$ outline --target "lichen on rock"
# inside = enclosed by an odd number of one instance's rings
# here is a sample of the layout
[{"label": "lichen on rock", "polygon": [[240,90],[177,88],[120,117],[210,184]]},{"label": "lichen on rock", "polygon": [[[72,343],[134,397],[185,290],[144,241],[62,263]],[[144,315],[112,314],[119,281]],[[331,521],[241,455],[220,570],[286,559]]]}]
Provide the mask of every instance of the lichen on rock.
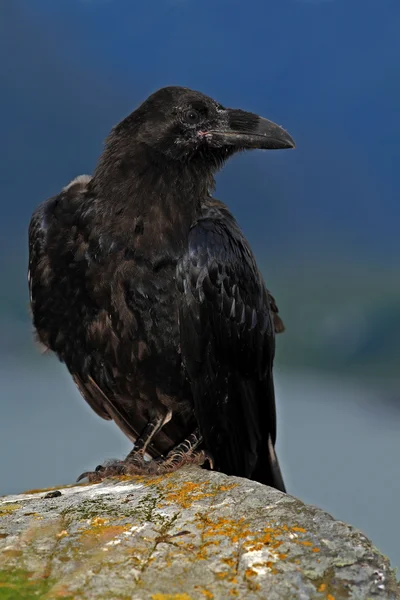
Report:
[{"label": "lichen on rock", "polygon": [[32,598],[57,599],[163,600],[296,599],[314,599],[328,600],[381,598],[389,600],[400,599],[399,587],[388,562],[361,533],[344,523],[335,520],[321,510],[305,505],[299,500],[257,483],[191,467],[157,478],[136,477],[115,479],[98,484],[66,486],[58,489],[62,494],[45,494],[50,490],[36,490],[20,495],[0,498],[0,600]]}]

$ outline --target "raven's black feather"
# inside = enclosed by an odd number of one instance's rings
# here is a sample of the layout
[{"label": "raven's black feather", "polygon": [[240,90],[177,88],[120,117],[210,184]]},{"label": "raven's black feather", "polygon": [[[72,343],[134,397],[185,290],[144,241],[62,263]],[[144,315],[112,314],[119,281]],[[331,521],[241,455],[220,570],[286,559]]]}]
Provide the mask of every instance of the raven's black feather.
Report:
[{"label": "raven's black feather", "polygon": [[284,330],[274,299],[266,289],[247,242],[226,206],[210,197],[215,171],[236,151],[253,148],[281,148],[294,146],[290,136],[276,125],[248,112],[227,109],[199,93],[183,88],[163,88],[112,130],[93,177],[81,176],[34,211],[29,230],[29,281],[34,324],[39,340],[65,362],[84,398],[101,417],[114,420],[134,442],[150,420],[160,417],[165,425],[153,437],[147,449],[152,457],[161,456],[190,435],[198,424],[206,449],[212,454],[216,469],[257,480],[284,489],[275,453],[276,421],[272,372],[276,332]]}]

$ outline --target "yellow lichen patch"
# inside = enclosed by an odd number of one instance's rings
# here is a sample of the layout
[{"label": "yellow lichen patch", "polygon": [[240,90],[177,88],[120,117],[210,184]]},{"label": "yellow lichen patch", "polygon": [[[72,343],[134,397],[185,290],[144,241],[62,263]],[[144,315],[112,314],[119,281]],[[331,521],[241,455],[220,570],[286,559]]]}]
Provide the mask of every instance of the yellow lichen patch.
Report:
[{"label": "yellow lichen patch", "polygon": [[211,488],[207,482],[194,483],[189,481],[183,483],[178,490],[173,483],[168,483],[163,487],[166,492],[163,500],[167,503],[171,504],[172,503],[177,504],[183,508],[189,508],[196,502],[203,499],[214,496],[216,492],[212,492]]},{"label": "yellow lichen patch", "polygon": [[205,588],[199,586],[195,586],[195,590],[196,589],[206,598],[210,600],[211,600],[214,598],[214,594]]},{"label": "yellow lichen patch", "polygon": [[96,526],[87,529],[81,530],[81,541],[86,545],[92,546],[94,542],[95,544],[99,542],[104,543],[111,540],[117,536],[120,535],[129,529],[132,525],[101,525],[100,526]]},{"label": "yellow lichen patch", "polygon": [[307,533],[306,529],[302,528],[303,527],[294,526],[290,528],[292,529],[291,530],[295,532],[303,533]]},{"label": "yellow lichen patch", "polygon": [[[315,547],[312,541],[304,538],[307,533],[306,529],[297,526],[291,527],[285,524],[269,524],[261,530],[252,530],[244,517],[238,520],[222,517],[214,520],[207,515],[197,513],[198,521],[197,526],[201,531],[202,543],[195,553],[197,559],[207,559],[214,550],[212,546],[215,542],[220,543],[224,537],[240,556],[243,552],[250,553],[250,563],[245,573],[246,582],[252,581],[252,586],[258,575],[267,569],[272,574],[277,574],[279,570],[279,562],[288,559],[289,555],[284,546],[279,550],[282,545],[294,543],[309,549],[314,553],[319,552],[319,548]],[[218,579],[222,578],[226,581],[231,581],[237,574],[237,560],[233,557],[221,558],[221,564],[227,565],[228,571],[221,570],[215,574]],[[267,551],[268,560],[251,564],[251,552],[261,552]],[[300,565],[300,561],[293,557],[295,563]],[[258,571],[257,567],[261,567],[262,571]],[[294,537],[293,530],[297,533]]]},{"label": "yellow lichen patch", "polygon": [[215,572],[214,574],[217,580],[222,580],[228,583],[235,584],[237,584],[237,578],[234,573],[227,571],[221,571],[219,572]]},{"label": "yellow lichen patch", "polygon": [[246,524],[244,517],[238,520],[225,517],[220,517],[215,520],[210,519],[208,516],[203,514],[204,515],[198,515],[201,522],[196,526],[203,530],[202,537],[207,538],[217,536],[222,536],[227,538],[234,543],[240,539],[242,540],[251,533]]},{"label": "yellow lichen patch", "polygon": [[140,476],[136,478],[137,481],[144,484],[146,486],[152,486],[152,485],[156,486],[165,482],[165,480],[170,479],[172,475],[172,473],[166,473],[165,475],[152,477]]},{"label": "yellow lichen patch", "polygon": [[[274,561],[268,560],[270,561],[265,561],[252,564],[253,569],[251,570],[254,570],[258,568],[267,568],[272,574],[276,574],[279,572],[276,568],[276,564]],[[257,572],[256,570],[256,574],[258,574]]]},{"label": "yellow lichen patch", "polygon": [[245,571],[245,577],[248,578],[252,578],[257,576],[257,572],[254,570],[250,568],[247,568]]},{"label": "yellow lichen patch", "polygon": [[11,513],[20,508],[21,508],[21,504],[13,503],[7,503],[0,506],[0,517],[5,516],[10,513]]},{"label": "yellow lichen patch", "polygon": [[154,485],[163,484],[163,501],[176,504],[183,508],[190,508],[194,503],[208,498],[212,498],[221,493],[223,493],[237,486],[237,484],[233,484],[216,486],[207,481],[199,482],[197,483],[188,481],[183,483],[177,489],[176,485],[171,482],[165,483],[165,476],[161,477],[146,480],[144,485]]},{"label": "yellow lichen patch", "polygon": [[282,545],[283,541],[281,538],[286,536],[286,530],[282,527],[276,526],[278,527],[266,527],[260,532],[256,532],[251,535],[249,539],[245,541],[244,546],[246,550],[253,551],[259,551],[267,547],[272,550],[276,550]]},{"label": "yellow lichen patch", "polygon": [[218,487],[218,492],[224,492],[229,491],[234,488],[238,486],[238,484],[234,483],[227,485],[222,485]]},{"label": "yellow lichen patch", "polygon": [[229,573],[227,572],[215,572],[215,575],[217,579],[222,580],[226,579],[229,575]]},{"label": "yellow lichen patch", "polygon": [[327,586],[325,585],[327,584],[323,583],[318,587],[318,592],[323,592],[325,591]]},{"label": "yellow lichen patch", "polygon": [[[313,553],[321,552],[319,548],[314,546],[312,540],[302,539],[301,534],[307,533],[307,530],[298,526],[294,526],[288,527],[285,523],[284,525],[264,528],[265,537],[257,536],[254,544],[248,547],[249,550],[261,550],[264,545],[268,545],[268,547],[275,550],[287,540],[295,544],[310,548]],[[283,560],[288,556],[284,553],[280,553],[276,557]]]},{"label": "yellow lichen patch", "polygon": [[158,594],[154,594],[151,596],[152,600],[191,600],[191,596],[185,593],[179,594],[164,594],[160,593]]},{"label": "yellow lichen patch", "polygon": [[[92,548],[98,545],[110,543],[113,539],[127,531],[133,526],[130,524],[118,525],[108,524],[110,523],[109,519],[99,517],[95,517],[88,520],[88,527],[82,528],[79,530],[80,534],[80,543],[86,548]],[[122,541],[117,539],[114,543],[119,543]]]},{"label": "yellow lichen patch", "polygon": [[222,559],[222,563],[223,562],[229,566],[229,567],[234,568],[236,564],[236,561],[230,558],[226,558]]}]

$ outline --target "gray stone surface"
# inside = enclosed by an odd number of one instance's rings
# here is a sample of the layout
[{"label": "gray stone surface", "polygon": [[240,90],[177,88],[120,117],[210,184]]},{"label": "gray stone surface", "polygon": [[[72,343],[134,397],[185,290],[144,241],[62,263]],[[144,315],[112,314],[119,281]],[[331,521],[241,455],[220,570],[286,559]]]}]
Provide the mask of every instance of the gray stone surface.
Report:
[{"label": "gray stone surface", "polygon": [[133,478],[88,485],[78,485],[58,488],[61,494],[49,494],[47,490],[36,490],[19,495],[0,498],[0,600],[43,598],[135,600],[280,599],[400,599],[400,589],[387,559],[380,554],[366,537],[346,524],[335,520],[322,511],[260,484],[194,468],[185,468],[173,474],[157,478]]}]

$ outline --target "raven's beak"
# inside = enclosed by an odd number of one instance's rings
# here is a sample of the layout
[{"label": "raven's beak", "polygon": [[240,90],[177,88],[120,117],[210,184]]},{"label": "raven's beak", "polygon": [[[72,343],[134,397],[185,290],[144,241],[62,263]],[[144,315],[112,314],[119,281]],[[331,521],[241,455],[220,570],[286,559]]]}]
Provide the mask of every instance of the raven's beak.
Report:
[{"label": "raven's beak", "polygon": [[255,114],[235,109],[227,109],[220,126],[207,132],[214,142],[220,145],[236,146],[245,149],[282,149],[295,148],[295,143],[292,137],[283,128],[272,122]]}]

